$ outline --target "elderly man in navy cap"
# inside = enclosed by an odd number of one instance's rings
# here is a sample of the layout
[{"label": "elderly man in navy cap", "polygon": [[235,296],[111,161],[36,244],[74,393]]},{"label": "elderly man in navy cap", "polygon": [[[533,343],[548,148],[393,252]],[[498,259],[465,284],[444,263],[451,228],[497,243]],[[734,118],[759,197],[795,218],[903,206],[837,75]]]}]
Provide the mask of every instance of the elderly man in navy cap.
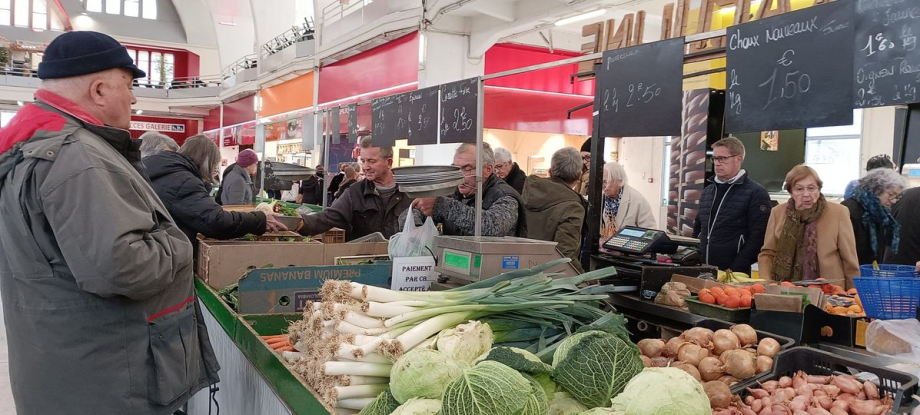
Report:
[{"label": "elderly man in navy cap", "polygon": [[173,414],[196,392],[217,382],[218,366],[202,320],[193,285],[192,247],[150,185],[140,162],[139,144],[127,132],[133,103],[132,80],[146,75],[134,65],[125,48],[109,36],[94,32],[67,32],[49,43],[38,71],[43,86],[35,93],[35,102],[22,108],[0,135],[0,287],[8,337],[12,389],[18,414]]}]

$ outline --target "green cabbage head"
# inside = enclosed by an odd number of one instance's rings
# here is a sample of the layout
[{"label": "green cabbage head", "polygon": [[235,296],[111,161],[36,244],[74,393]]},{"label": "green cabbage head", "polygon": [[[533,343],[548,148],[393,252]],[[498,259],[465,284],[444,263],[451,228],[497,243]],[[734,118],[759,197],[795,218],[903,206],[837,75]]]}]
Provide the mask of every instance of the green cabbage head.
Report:
[{"label": "green cabbage head", "polygon": [[517,371],[495,361],[484,361],[463,372],[462,376],[456,379],[448,385],[443,395],[441,415],[510,415],[518,413],[524,409],[536,388]]},{"label": "green cabbage head", "polygon": [[612,409],[627,415],[710,415],[712,412],[709,400],[700,382],[684,371],[676,368],[646,368],[629,382],[622,393],[612,400]]},{"label": "green cabbage head", "polygon": [[403,404],[397,408],[389,415],[437,415],[441,408],[441,401],[439,400],[417,398],[413,398],[408,400]]},{"label": "green cabbage head", "polygon": [[438,351],[455,360],[459,360],[472,364],[475,359],[492,348],[493,338],[493,333],[488,324],[485,324],[478,321],[469,321],[469,322],[461,324],[452,329],[447,329],[442,331],[438,334],[436,343]]},{"label": "green cabbage head", "polygon": [[367,406],[360,411],[358,415],[389,415],[400,405],[393,397],[389,389],[387,389],[379,394],[372,403]]},{"label": "green cabbage head", "polygon": [[563,341],[553,355],[554,381],[582,404],[590,408],[607,406],[612,398],[622,392],[628,382],[644,368],[638,347],[610,333],[599,331],[587,331],[570,336]]},{"label": "green cabbage head", "polygon": [[470,366],[466,363],[451,359],[439,351],[422,348],[415,348],[400,357],[393,366],[390,373],[390,390],[394,398],[401,404],[412,398],[440,399],[446,387],[449,383],[463,374],[463,370]]}]

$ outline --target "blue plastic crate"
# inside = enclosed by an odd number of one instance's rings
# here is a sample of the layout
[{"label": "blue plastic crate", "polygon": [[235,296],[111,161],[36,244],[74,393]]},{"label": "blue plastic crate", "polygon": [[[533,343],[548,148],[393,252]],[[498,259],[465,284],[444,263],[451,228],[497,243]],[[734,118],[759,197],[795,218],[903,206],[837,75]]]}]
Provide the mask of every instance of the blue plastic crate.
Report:
[{"label": "blue plastic crate", "polygon": [[854,283],[865,312],[868,317],[880,319],[911,319],[917,317],[917,309],[920,305],[920,275],[915,270],[915,266],[895,265],[880,265],[878,270],[873,269],[873,265],[864,265],[860,267],[862,277],[854,278]]}]

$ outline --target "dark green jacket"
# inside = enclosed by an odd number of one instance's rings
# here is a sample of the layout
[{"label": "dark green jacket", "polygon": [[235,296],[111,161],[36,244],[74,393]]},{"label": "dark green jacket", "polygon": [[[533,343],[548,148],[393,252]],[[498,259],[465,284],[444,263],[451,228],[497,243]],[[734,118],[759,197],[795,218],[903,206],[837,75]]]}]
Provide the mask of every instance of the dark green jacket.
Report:
[{"label": "dark green jacket", "polygon": [[549,241],[554,241],[558,243],[557,248],[563,255],[572,259],[572,263],[579,272],[584,272],[578,259],[582,238],[582,228],[585,217],[585,200],[570,187],[556,179],[546,179],[535,176],[529,176],[525,179],[523,198],[528,234],[528,238]]}]

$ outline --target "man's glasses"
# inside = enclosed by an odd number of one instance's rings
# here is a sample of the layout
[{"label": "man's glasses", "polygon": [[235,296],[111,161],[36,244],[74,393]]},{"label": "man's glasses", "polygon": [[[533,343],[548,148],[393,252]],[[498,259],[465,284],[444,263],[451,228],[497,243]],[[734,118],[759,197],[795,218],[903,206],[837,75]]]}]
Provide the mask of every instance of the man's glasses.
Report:
[{"label": "man's glasses", "polygon": [[732,155],[728,156],[723,156],[713,157],[714,162],[721,164],[723,164],[732,158],[732,157],[736,157],[738,155]]}]

